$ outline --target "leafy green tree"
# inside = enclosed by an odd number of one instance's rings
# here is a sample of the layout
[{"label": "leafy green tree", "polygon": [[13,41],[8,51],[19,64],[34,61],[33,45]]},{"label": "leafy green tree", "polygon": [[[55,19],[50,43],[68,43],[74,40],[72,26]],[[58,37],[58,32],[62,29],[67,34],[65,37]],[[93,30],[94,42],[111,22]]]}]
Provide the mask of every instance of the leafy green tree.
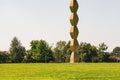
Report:
[{"label": "leafy green tree", "polygon": [[35,41],[31,41],[30,44],[31,49],[27,51],[27,61],[30,62],[40,62],[40,53],[38,53],[38,48],[39,44],[38,46],[39,41],[37,40],[33,40]]},{"label": "leafy green tree", "polygon": [[98,62],[99,61],[98,58],[98,51],[96,47],[97,46],[91,46],[90,50],[91,54],[91,58],[92,62]]},{"label": "leafy green tree", "polygon": [[81,62],[89,62],[90,61],[89,58],[89,53],[90,51],[89,50],[91,46],[89,43],[83,43],[83,41],[80,45],[79,54],[80,52],[80,58]]},{"label": "leafy green tree", "polygon": [[11,42],[10,48],[11,60],[13,62],[18,63],[23,61],[25,53],[26,49],[25,51],[25,47],[22,46],[20,42],[17,38],[18,37],[14,37],[12,41]]},{"label": "leafy green tree", "polygon": [[0,51],[0,63],[4,63],[9,61],[9,53],[5,51]]},{"label": "leafy green tree", "polygon": [[70,48],[70,41],[67,41],[69,42],[65,45],[63,53],[64,51],[65,55],[64,54],[65,58],[65,62],[70,62],[70,57],[72,52]]},{"label": "leafy green tree", "polygon": [[99,43],[98,51],[99,61],[102,62],[110,62],[112,60],[109,59],[110,55],[109,51],[108,53],[107,51],[108,47],[104,42],[100,44]]},{"label": "leafy green tree", "polygon": [[28,52],[27,57],[27,58],[29,61],[28,62],[32,61],[33,62],[49,62],[54,61],[53,53],[50,46],[48,44],[45,40],[39,40],[41,41],[37,40],[33,40],[33,42],[32,40],[30,44],[31,48]]},{"label": "leafy green tree", "polygon": [[120,47],[115,47],[112,52],[112,55],[117,56],[119,56],[120,58]]},{"label": "leafy green tree", "polygon": [[108,52],[104,52],[102,55],[102,62],[111,62],[110,55],[110,53]]},{"label": "leafy green tree", "polygon": [[65,45],[67,45],[66,42],[67,41],[60,41],[56,43],[56,47],[54,49],[54,55],[56,62],[65,62],[65,60],[66,56],[65,56],[67,51],[67,47],[70,47]]},{"label": "leafy green tree", "polygon": [[96,62],[97,61],[96,57],[97,59],[97,48],[95,46],[91,46],[91,44],[89,43],[83,43],[83,41],[80,45],[79,54],[80,52],[80,58],[81,62]]},{"label": "leafy green tree", "polygon": [[104,42],[100,44],[99,43],[99,48],[97,49],[101,52],[105,52],[108,48],[108,47]]},{"label": "leafy green tree", "polygon": [[120,62],[120,47],[115,47],[111,53],[110,56],[110,60],[113,62]]}]

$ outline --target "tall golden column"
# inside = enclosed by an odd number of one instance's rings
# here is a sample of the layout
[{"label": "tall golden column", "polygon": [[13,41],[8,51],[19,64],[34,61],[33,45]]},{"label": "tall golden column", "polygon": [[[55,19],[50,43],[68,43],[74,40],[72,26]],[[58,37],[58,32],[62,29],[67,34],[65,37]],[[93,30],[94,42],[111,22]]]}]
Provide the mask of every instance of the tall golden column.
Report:
[{"label": "tall golden column", "polygon": [[71,12],[70,19],[71,26],[70,33],[72,39],[71,39],[70,43],[70,47],[72,51],[70,58],[70,63],[72,63],[79,62],[78,51],[79,44],[77,39],[79,32],[77,26],[79,19],[77,13],[78,8],[79,6],[77,2],[77,0],[71,0],[70,4],[70,8]]}]

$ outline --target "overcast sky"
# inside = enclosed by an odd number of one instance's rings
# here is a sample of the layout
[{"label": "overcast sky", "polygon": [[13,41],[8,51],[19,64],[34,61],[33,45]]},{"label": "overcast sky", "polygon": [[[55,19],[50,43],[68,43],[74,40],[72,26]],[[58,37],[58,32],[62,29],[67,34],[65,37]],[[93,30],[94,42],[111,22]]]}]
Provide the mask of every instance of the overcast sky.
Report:
[{"label": "overcast sky", "polygon": [[[31,40],[38,40],[43,39],[47,41],[50,45],[55,44],[58,40],[63,40],[67,41],[71,39],[69,33],[70,28],[71,26],[69,20],[70,13],[69,6],[70,0],[0,0],[0,50],[4,51],[5,50],[9,50],[10,44],[14,36],[18,37],[24,47],[25,46],[28,50],[30,43]],[[78,25],[79,31],[80,33],[78,38],[79,42],[87,42],[92,44],[93,45],[98,46],[99,44],[100,43],[105,42],[109,47],[109,51],[112,51],[113,47],[120,46],[120,0],[78,0],[79,6],[78,15],[80,19]]]}]

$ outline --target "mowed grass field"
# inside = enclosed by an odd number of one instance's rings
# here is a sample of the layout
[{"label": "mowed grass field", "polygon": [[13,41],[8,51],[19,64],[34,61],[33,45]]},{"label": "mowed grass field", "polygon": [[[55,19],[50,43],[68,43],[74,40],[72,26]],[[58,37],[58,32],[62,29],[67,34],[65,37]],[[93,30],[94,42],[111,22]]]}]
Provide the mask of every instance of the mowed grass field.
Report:
[{"label": "mowed grass field", "polygon": [[120,63],[80,63],[76,64],[62,63],[63,64],[59,63],[53,63],[49,64],[51,63],[46,64],[36,63],[31,63],[29,64],[0,64],[0,80],[120,80]]}]

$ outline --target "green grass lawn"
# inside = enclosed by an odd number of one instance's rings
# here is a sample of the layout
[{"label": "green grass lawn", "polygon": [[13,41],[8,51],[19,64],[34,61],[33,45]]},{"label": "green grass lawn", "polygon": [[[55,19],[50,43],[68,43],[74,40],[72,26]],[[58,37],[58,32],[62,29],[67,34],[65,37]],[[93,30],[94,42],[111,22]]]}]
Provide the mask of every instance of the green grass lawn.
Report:
[{"label": "green grass lawn", "polygon": [[120,80],[120,64],[118,63],[87,63],[71,64],[67,63],[63,64],[56,63],[50,64],[36,64],[32,63],[30,64],[0,64],[0,80]]}]

